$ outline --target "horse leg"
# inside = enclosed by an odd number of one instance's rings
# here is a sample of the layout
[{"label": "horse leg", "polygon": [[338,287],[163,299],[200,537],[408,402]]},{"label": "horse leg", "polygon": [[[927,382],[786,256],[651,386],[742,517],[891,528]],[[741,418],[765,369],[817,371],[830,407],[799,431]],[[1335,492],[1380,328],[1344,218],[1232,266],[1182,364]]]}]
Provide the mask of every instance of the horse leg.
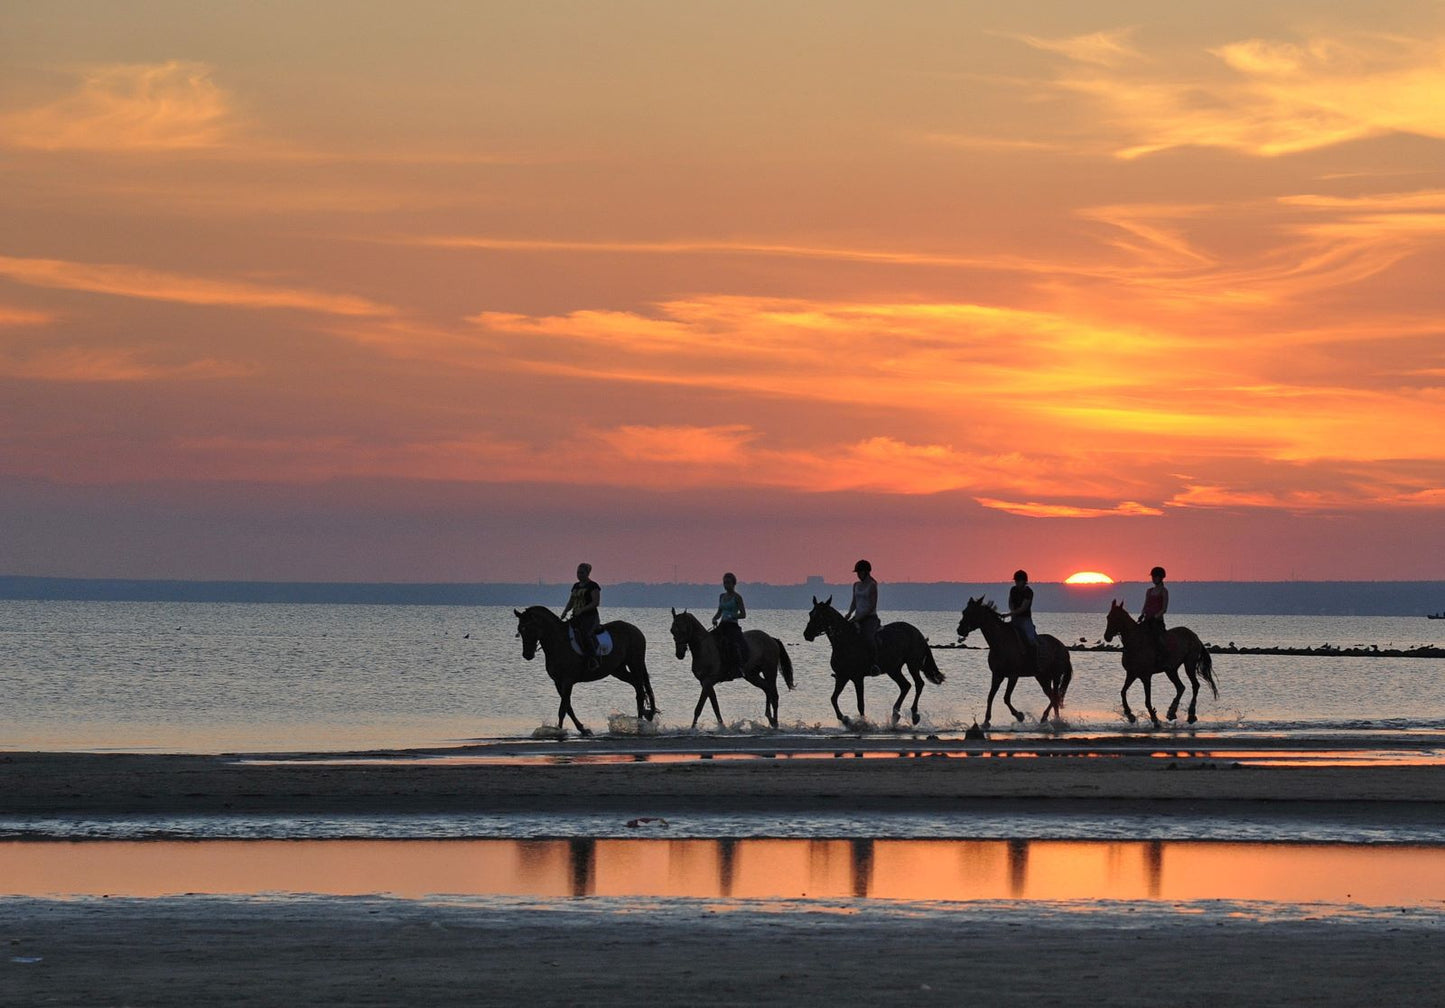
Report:
[{"label": "horse leg", "polygon": [[699,720],[707,699],[707,685],[700,685],[699,697],[695,707],[691,729],[696,730]]},{"label": "horse leg", "polygon": [[995,696],[1003,677],[995,672],[988,695],[985,718],[982,727],[986,729],[990,727],[991,721],[991,711]]},{"label": "horse leg", "polygon": [[1187,665],[1186,670],[1192,689],[1187,716],[1187,723],[1192,724],[1197,722],[1196,706],[1199,689],[1199,685],[1198,678],[1194,671],[1193,666]]},{"label": "horse leg", "polygon": [[1040,674],[1037,678],[1040,685],[1049,701],[1039,719],[1041,724],[1049,719],[1051,712],[1057,712],[1057,690],[1046,675]]},{"label": "horse leg", "polygon": [[864,698],[865,675],[859,674],[854,680],[854,684],[858,710],[859,720],[866,721]]},{"label": "horse leg", "polygon": [[1178,708],[1180,704],[1183,692],[1183,684],[1179,677],[1177,669],[1166,669],[1165,673],[1175,687],[1176,692],[1166,714],[1166,718],[1171,721],[1176,720]]},{"label": "horse leg", "polygon": [[569,715],[577,730],[581,736],[591,736],[591,731],[582,725],[571,705],[570,700],[573,685],[569,683],[564,686],[560,684],[557,686],[560,699],[558,718],[558,726],[559,730],[564,728],[565,720]]},{"label": "horse leg", "polygon": [[1131,674],[1127,674],[1125,683],[1121,691],[1121,701],[1124,714],[1128,722],[1132,724],[1137,722],[1137,718],[1130,707],[1127,698],[1127,693],[1130,686],[1136,677]]},{"label": "horse leg", "polygon": [[1154,727],[1157,728],[1161,726],[1160,720],[1152,703],[1151,691],[1152,675],[1146,675],[1141,677],[1144,689],[1144,693],[1145,707],[1151,718]]},{"label": "horse leg", "polygon": [[717,696],[715,689],[715,683],[709,683],[705,688],[706,694],[710,702],[720,730],[724,725]]},{"label": "horse leg", "polygon": [[847,683],[846,679],[840,676],[835,676],[835,687],[831,696],[831,702],[836,715],[841,723],[846,727],[851,727],[851,722],[849,718],[843,714],[838,703],[838,699],[842,691]]},{"label": "horse leg", "polygon": [[919,708],[923,686],[923,681],[921,675],[910,668],[910,674],[912,675],[914,691],[914,698],[911,710],[911,716],[912,724],[916,726],[920,722],[921,718]]},{"label": "horse leg", "polygon": [[1008,679],[1008,684],[1004,696],[1004,704],[1013,715],[1018,722],[1025,720],[1025,714],[1013,706],[1011,702],[1011,697],[1018,680],[1012,677]]},{"label": "horse leg", "polygon": [[[895,682],[899,686],[900,692],[892,708],[892,715],[889,727],[896,727],[900,717],[900,710],[903,702],[909,692],[910,687],[901,670],[894,670],[890,669],[888,674]],[[915,702],[913,713],[913,723],[917,724],[918,716]]]}]

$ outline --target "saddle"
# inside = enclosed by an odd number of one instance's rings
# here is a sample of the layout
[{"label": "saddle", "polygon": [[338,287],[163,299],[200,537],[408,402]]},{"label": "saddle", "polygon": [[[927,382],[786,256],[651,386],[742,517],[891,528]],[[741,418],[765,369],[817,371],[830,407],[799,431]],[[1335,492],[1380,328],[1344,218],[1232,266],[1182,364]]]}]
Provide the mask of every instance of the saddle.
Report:
[{"label": "saddle", "polygon": [[[595,633],[596,645],[595,656],[604,657],[610,654],[613,648],[613,643],[610,631],[600,629]],[[573,651],[580,656],[584,653],[578,641],[575,627],[568,626],[568,637],[570,645]]]}]

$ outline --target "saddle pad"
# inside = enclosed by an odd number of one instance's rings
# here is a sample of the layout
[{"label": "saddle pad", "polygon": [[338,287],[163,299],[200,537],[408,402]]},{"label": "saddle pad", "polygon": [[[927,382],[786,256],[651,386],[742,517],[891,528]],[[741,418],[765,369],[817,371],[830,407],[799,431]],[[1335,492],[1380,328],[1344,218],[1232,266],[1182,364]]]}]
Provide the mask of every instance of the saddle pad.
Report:
[{"label": "saddle pad", "polygon": [[[605,630],[599,630],[596,635],[597,646],[596,653],[599,657],[610,655],[613,645],[610,632]],[[575,628],[568,626],[569,642],[574,653],[581,655],[582,651],[576,637]]]}]

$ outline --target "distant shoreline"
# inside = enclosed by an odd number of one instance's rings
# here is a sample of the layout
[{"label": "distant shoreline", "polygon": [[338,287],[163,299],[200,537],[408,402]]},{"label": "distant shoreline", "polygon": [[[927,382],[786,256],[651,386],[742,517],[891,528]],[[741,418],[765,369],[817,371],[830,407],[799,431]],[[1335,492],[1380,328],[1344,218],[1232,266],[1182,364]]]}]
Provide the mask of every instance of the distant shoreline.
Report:
[{"label": "distant shoreline", "polygon": [[[382,583],[97,579],[0,575],[0,601],[115,601],[224,603],[485,606],[561,605],[569,586],[561,583]],[[1445,604],[1445,582],[1313,581],[1268,582],[1174,581],[1174,609],[1191,614],[1427,617]],[[943,582],[884,582],[888,609],[894,611],[958,611],[970,597],[1000,598],[1007,592],[1007,583]],[[621,607],[699,608],[715,606],[718,584],[628,582],[604,585],[606,604]],[[1106,608],[1115,597],[1137,605],[1146,586],[1142,581],[1089,586],[1035,582],[1035,610],[1042,612],[1094,612]],[[851,587],[814,578],[800,584],[741,583],[739,587],[753,609],[806,609],[812,598],[845,595]]]}]

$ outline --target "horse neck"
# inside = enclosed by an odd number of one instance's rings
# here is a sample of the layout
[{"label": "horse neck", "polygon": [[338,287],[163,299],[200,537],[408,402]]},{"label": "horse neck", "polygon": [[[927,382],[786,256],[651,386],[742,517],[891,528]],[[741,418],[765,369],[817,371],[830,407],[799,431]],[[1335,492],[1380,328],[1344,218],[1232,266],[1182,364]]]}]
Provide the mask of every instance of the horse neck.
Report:
[{"label": "horse neck", "polygon": [[1121,645],[1126,647],[1143,642],[1144,638],[1142,624],[1132,619],[1132,617],[1125,616],[1124,618],[1117,620],[1118,626],[1117,635],[1120,639]]},{"label": "horse neck", "polygon": [[684,627],[686,642],[693,652],[694,658],[696,658],[699,647],[710,640],[711,636],[698,619],[690,614],[684,614],[681,618]]},{"label": "horse neck", "polygon": [[570,652],[571,648],[565,622],[548,608],[536,607],[531,611],[535,616],[535,621],[540,625],[539,644],[546,654]]},{"label": "horse neck", "polygon": [[991,648],[1007,640],[1005,635],[1009,632],[1002,618],[996,611],[984,608],[982,617],[979,621],[979,629]]},{"label": "horse neck", "polygon": [[836,649],[841,641],[856,640],[862,640],[855,630],[841,614],[832,609],[829,614],[825,614],[823,632],[828,638],[832,646]]}]

